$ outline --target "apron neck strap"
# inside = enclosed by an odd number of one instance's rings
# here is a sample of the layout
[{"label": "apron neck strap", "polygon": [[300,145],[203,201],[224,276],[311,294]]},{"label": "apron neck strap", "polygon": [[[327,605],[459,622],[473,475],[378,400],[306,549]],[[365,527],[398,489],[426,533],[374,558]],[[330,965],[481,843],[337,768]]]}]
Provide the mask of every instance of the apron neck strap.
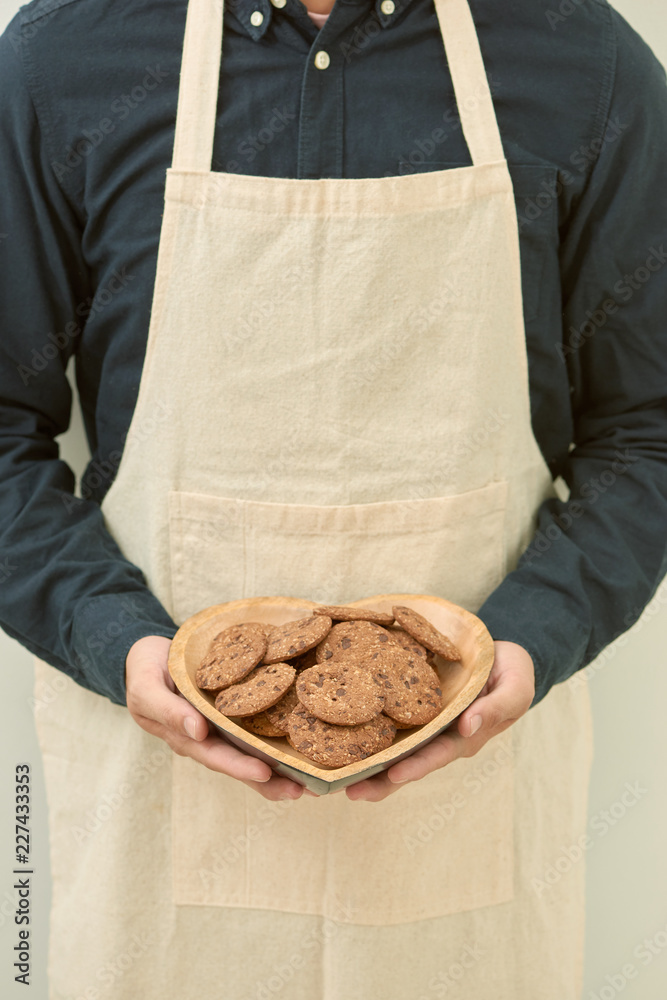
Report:
[{"label": "apron neck strap", "polygon": [[188,0],[178,97],[172,169],[187,171],[211,172],[222,50],[223,0]]},{"label": "apron neck strap", "polygon": [[477,33],[470,9],[468,0],[434,0],[448,64],[453,83],[455,97],[463,132],[474,166],[505,160],[500,133],[491,95]]},{"label": "apron neck strap", "polygon": [[[211,168],[221,63],[223,24],[223,0],[188,0],[179,89],[172,166],[176,170],[210,172]],[[505,160],[500,134],[476,30],[467,0],[434,0],[462,128],[474,166]]]}]

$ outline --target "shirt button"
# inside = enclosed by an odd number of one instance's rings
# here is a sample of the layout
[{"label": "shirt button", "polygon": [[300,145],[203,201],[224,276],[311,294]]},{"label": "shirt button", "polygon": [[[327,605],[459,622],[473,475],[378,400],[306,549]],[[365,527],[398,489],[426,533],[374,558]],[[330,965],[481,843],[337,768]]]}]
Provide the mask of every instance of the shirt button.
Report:
[{"label": "shirt button", "polygon": [[323,50],[319,50],[316,55],[314,61],[315,66],[319,69],[325,69],[329,66],[330,62],[330,58],[328,53]]},{"label": "shirt button", "polygon": [[257,27],[262,24],[264,19],[264,15],[259,11],[254,11],[251,15],[250,20],[251,24]]},{"label": "shirt button", "polygon": [[286,4],[286,0],[271,0],[272,5],[277,8],[283,8]]},{"label": "shirt button", "polygon": [[380,7],[382,13],[386,15],[390,15],[394,12],[395,8],[395,3],[391,0],[383,0]]}]

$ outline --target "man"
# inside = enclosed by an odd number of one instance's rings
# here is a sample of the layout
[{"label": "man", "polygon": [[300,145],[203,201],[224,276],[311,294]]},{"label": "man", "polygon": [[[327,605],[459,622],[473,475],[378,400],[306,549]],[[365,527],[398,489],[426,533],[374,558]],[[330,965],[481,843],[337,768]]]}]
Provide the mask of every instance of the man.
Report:
[{"label": "man", "polygon": [[[287,961],[291,996],[398,995],[480,941],[485,960],[469,951],[464,988],[474,996],[575,996],[580,973],[580,885],[537,903],[526,886],[559,840],[580,828],[589,756],[587,701],[561,684],[639,616],[664,573],[666,472],[664,388],[664,161],[667,155],[665,74],[642,42],[605,3],[590,3],[561,20],[544,4],[523,3],[510,19],[496,1],[425,3],[337,3],[320,33],[299,2],[226,5],[219,91],[220,9],[194,0],[180,77],[185,9],[166,12],[75,1],[26,7],[2,38],[4,173],[8,182],[3,351],[5,548],[18,568],[2,603],[4,628],[77,682],[40,727],[53,806],[54,926],[82,922],[84,889],[93,903],[79,929],[101,944],[76,973],[60,965],[57,934],[52,933],[52,995],[95,988],[100,964],[150,928],[150,946],[122,979],[127,991],[210,989],[219,969],[232,996],[259,995]],[[336,600],[391,591],[438,593],[478,611],[498,644],[489,686],[449,732],[403,763],[341,795],[262,812],[261,799],[299,798],[302,789],[209,734],[205,721],[175,693],[165,670],[169,639],[186,615],[218,600],[271,593]],[[52,439],[67,426],[70,400],[63,367],[73,352],[92,459],[78,500]],[[77,818],[154,760],[141,808],[132,798],[70,861]],[[447,833],[411,849],[439,808]],[[557,500],[551,482],[560,474],[570,487],[570,499]],[[371,816],[354,799],[383,800]],[[160,738],[180,756],[159,758]],[[499,757],[493,738],[511,730]]]}]

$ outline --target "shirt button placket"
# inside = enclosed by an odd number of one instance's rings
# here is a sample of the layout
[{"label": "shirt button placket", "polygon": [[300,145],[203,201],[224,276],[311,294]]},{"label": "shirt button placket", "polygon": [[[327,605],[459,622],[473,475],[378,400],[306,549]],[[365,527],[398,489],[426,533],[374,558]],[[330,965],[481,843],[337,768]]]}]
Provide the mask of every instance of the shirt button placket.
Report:
[{"label": "shirt button placket", "polygon": [[325,177],[341,178],[343,174],[343,60],[339,58],[336,50],[337,40],[332,40],[333,49],[325,49],[314,44],[306,61],[303,80],[299,134],[298,177],[319,179]]}]

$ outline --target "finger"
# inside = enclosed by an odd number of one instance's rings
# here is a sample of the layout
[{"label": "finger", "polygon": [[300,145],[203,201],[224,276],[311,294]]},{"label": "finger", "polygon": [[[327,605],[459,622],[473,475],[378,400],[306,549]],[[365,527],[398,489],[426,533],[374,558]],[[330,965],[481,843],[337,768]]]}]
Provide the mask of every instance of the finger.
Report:
[{"label": "finger", "polygon": [[474,743],[465,740],[455,732],[449,732],[442,734],[404,760],[392,766],[386,773],[390,782],[399,784],[420,779],[432,771],[447,765],[462,755],[463,750],[475,752],[486,742],[486,737],[481,739],[474,737]]},{"label": "finger", "polygon": [[[244,781],[266,782],[270,780],[274,773],[267,763],[242,752],[216,735],[209,735],[204,740],[198,741],[179,734],[172,729],[153,719],[140,717],[137,721],[149,732],[163,739],[178,754],[188,756],[210,769]],[[294,782],[283,779],[298,788]]]},{"label": "finger", "polygon": [[393,782],[389,779],[387,772],[384,772],[350,786],[345,790],[348,798],[352,801],[362,801],[377,802],[384,799],[401,788],[401,784]]},{"label": "finger", "polygon": [[528,706],[526,702],[528,697],[524,676],[519,672],[506,670],[499,675],[491,690],[475,699],[459,717],[457,725],[458,733],[462,736],[468,738],[481,731],[492,732],[504,723],[518,719],[526,710]]},{"label": "finger", "polygon": [[480,751],[489,740],[503,732],[511,726],[513,720],[507,720],[489,731],[483,727],[472,737],[463,737],[457,732],[438,737],[425,747],[417,751],[404,761],[400,762],[387,772],[390,780],[401,783],[420,779],[433,771],[452,763],[455,759],[472,757]]},{"label": "finger", "polygon": [[266,782],[245,781],[244,783],[264,797],[272,801],[287,800],[295,800],[301,797],[306,791],[303,786],[286,778],[273,773],[270,779]]},{"label": "finger", "polygon": [[154,672],[147,674],[128,694],[128,707],[133,715],[153,720],[178,735],[195,740],[204,740],[209,734],[208,721],[185,698],[169,689],[164,676],[157,667]]}]

